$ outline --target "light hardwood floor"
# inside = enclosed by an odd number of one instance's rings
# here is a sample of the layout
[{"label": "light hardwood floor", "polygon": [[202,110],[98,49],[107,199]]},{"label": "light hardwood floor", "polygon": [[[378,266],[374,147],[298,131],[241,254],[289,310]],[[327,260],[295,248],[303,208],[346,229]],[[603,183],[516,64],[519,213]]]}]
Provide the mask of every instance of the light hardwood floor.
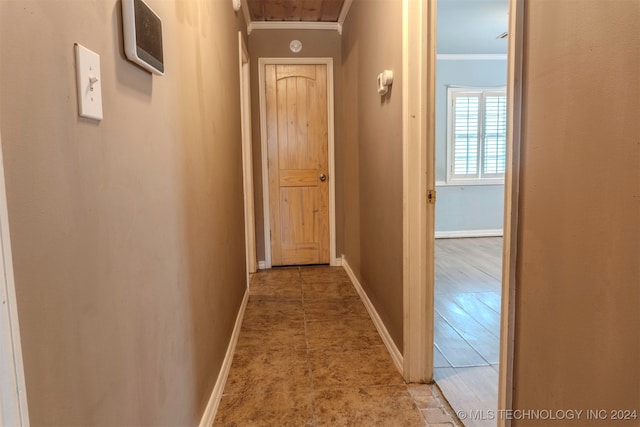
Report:
[{"label": "light hardwood floor", "polygon": [[[462,411],[469,416],[474,410],[476,418],[489,418],[488,412],[497,410],[501,282],[502,238],[470,238],[466,239],[436,239],[435,332],[435,361],[434,378],[455,411]],[[462,422],[467,426],[495,426],[497,421],[486,419],[473,420],[470,416]]]}]

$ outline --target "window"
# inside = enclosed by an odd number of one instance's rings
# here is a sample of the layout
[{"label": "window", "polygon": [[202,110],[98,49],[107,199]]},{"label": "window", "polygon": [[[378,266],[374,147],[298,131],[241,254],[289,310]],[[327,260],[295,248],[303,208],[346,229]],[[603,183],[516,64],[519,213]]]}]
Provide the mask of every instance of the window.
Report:
[{"label": "window", "polygon": [[448,129],[447,182],[454,183],[481,184],[503,183],[506,160],[506,94],[504,89],[488,89],[448,88]]}]

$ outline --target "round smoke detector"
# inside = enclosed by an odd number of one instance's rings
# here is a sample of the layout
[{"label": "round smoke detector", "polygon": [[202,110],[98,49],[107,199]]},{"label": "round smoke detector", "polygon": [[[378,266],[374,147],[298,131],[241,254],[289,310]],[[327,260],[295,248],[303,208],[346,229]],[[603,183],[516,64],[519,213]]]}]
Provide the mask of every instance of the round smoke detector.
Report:
[{"label": "round smoke detector", "polygon": [[290,50],[294,53],[299,53],[302,49],[302,42],[296,39],[297,40],[292,40],[289,47],[290,47]]}]

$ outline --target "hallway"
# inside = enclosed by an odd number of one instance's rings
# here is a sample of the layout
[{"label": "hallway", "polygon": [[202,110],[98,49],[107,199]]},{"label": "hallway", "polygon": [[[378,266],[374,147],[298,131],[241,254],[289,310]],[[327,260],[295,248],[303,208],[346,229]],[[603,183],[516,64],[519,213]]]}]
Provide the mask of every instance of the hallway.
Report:
[{"label": "hallway", "polygon": [[339,267],[276,268],[253,275],[249,300],[230,372],[214,425],[227,426],[289,425],[294,426],[373,426],[455,426],[447,412],[436,388],[428,385],[407,385],[397,370],[365,308],[344,270]]}]

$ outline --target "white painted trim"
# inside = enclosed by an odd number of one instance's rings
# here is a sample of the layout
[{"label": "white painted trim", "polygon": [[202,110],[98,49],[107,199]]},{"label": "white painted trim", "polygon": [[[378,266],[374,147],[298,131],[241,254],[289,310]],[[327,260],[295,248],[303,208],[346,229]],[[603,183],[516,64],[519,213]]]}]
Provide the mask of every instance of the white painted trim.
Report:
[{"label": "white painted trim", "polygon": [[264,65],[261,59],[259,59],[258,69],[259,99],[260,123],[261,151],[261,161],[263,192],[263,199],[264,247],[265,257],[263,269],[267,269],[272,267],[270,228],[269,194],[268,160],[267,137],[266,110],[266,93],[264,69]]},{"label": "white painted trim", "polygon": [[353,0],[345,0],[342,7],[338,20],[339,28],[338,30],[339,34],[342,34],[344,23],[349,12],[352,4]]},{"label": "white painted trim", "polygon": [[219,406],[231,366],[242,324],[249,296],[249,288],[247,287],[240,307],[237,315],[235,324],[227,350],[217,379],[211,395],[199,424],[200,427],[208,427],[212,426]]},{"label": "white painted trim", "polygon": [[457,187],[480,186],[491,186],[504,185],[504,178],[499,180],[474,180],[476,181],[469,180],[469,182],[464,181],[460,180],[454,181],[448,183],[445,181],[436,181],[436,187]]},{"label": "white painted trim", "polygon": [[439,60],[503,60],[507,61],[507,54],[437,54],[436,59]]},{"label": "white painted trim", "polygon": [[265,238],[265,260],[266,268],[272,268],[272,262],[270,230],[268,161],[267,150],[266,105],[266,91],[264,79],[264,67],[268,64],[292,64],[327,65],[327,110],[329,173],[329,222],[330,244],[330,265],[336,266],[338,262],[336,255],[336,234],[335,189],[335,130],[334,103],[333,58],[309,58],[259,58],[258,63],[261,136],[263,191],[264,230]]},{"label": "white painted trim", "polygon": [[253,30],[324,30],[341,32],[341,25],[337,22],[319,22],[315,21],[311,22],[305,21],[253,21],[247,26],[247,31],[250,35]]},{"label": "white painted trim", "polygon": [[240,89],[241,117],[242,155],[243,173],[244,207],[245,221],[245,238],[247,273],[247,285],[249,282],[249,274],[257,271],[256,250],[255,219],[254,194],[253,163],[252,154],[251,104],[250,85],[250,58],[242,32],[238,31],[239,57]]},{"label": "white painted trim", "polygon": [[466,230],[444,231],[435,231],[435,239],[460,238],[465,238],[488,237],[503,237],[503,229],[486,229],[484,230]]},{"label": "white painted trim", "polygon": [[366,308],[372,320],[396,367],[401,374],[403,373],[403,357],[400,351],[395,344],[374,306],[367,295],[355,274],[351,268],[346,258],[342,257],[342,267],[344,268],[361,300]]},{"label": "white painted trim", "polygon": [[262,260],[258,261],[258,269],[263,270],[267,268],[267,266],[266,261]]},{"label": "white painted trim", "polygon": [[430,174],[428,165],[435,164],[435,107],[435,74],[435,34],[428,30],[435,27],[436,11],[436,0],[403,0],[403,54],[403,107],[403,124],[403,286],[404,324],[404,356],[403,375],[407,382],[430,382],[433,374],[434,256],[434,226],[435,210],[433,204],[427,204],[427,189],[435,189],[435,175],[432,168]]},{"label": "white painted trim", "polygon": [[[502,275],[502,285],[500,351],[498,394],[498,410],[511,410],[513,402],[513,378],[515,322],[516,266],[520,165],[520,151],[522,130],[521,115],[524,102],[522,85],[524,41],[524,0],[510,0],[509,21],[508,63],[507,82],[507,103],[508,107],[507,164],[505,180],[504,224]],[[498,417],[497,427],[511,427],[511,420]]]},{"label": "white painted trim", "polygon": [[245,23],[247,26],[247,31],[252,21],[250,16],[248,3],[247,0],[241,0],[241,7],[245,21]]},{"label": "white painted trim", "polygon": [[29,419],[22,353],[14,278],[5,182],[4,167],[2,156],[2,146],[0,137],[0,249],[1,253],[0,266],[0,425],[29,427]]}]

